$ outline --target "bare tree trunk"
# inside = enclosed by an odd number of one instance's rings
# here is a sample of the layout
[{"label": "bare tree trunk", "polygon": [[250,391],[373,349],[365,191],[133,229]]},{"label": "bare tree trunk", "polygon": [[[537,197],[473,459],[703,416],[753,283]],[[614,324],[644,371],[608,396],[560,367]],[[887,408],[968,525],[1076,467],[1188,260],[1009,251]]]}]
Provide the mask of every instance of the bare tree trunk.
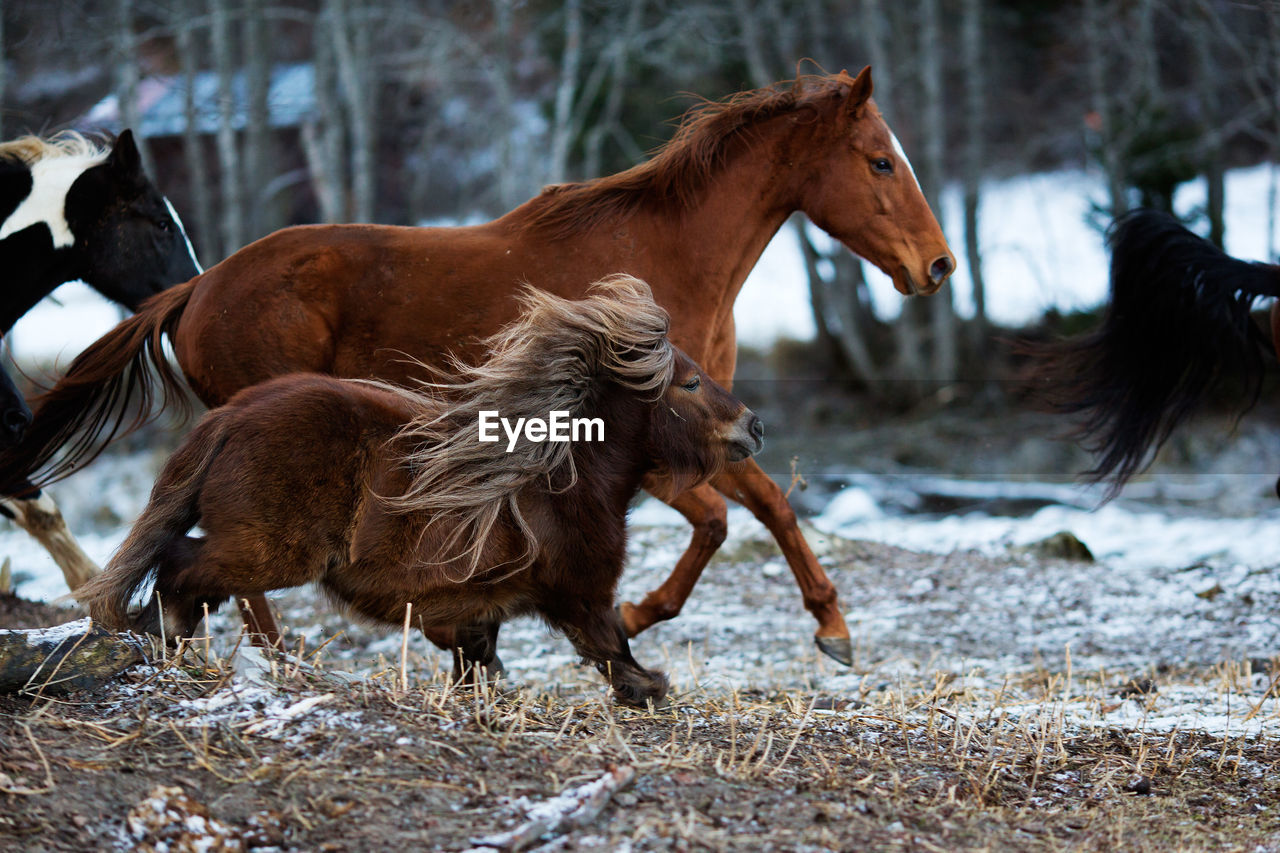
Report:
[{"label": "bare tree trunk", "polygon": [[[890,27],[883,0],[861,0],[859,14],[866,47],[873,71],[874,98],[886,115],[891,116],[895,102],[894,97],[896,79],[888,53],[891,36]],[[924,372],[924,363],[918,325],[918,303],[910,299],[902,301],[901,313],[896,323],[892,324],[897,372],[902,379],[921,377]]]},{"label": "bare tree trunk", "polygon": [[219,250],[208,183],[208,173],[205,159],[195,86],[198,61],[194,20],[201,6],[200,0],[184,0],[176,8],[177,19],[175,25],[178,50],[184,82],[184,120],[183,137],[184,159],[188,174],[191,200],[195,208],[197,252],[203,254],[204,260],[223,257]]},{"label": "bare tree trunk", "polygon": [[250,235],[256,237],[273,230],[276,224],[269,208],[270,200],[261,196],[263,189],[269,185],[272,177],[272,155],[269,101],[272,66],[272,42],[262,0],[244,0],[244,30],[246,90],[247,98],[244,154],[246,187],[250,195],[246,226]]},{"label": "bare tree trunk", "polygon": [[4,139],[3,119],[5,110],[5,97],[7,93],[7,84],[6,47],[4,25],[3,4],[0,4],[0,139]]},{"label": "bare tree trunk", "polygon": [[[921,182],[932,210],[941,219],[941,197],[945,175],[945,122],[941,60],[945,51],[940,34],[941,14],[939,0],[921,0],[919,8],[920,64],[923,102],[924,154]],[[934,381],[945,382],[955,379],[958,372],[956,321],[951,287],[949,282],[928,299],[933,331],[932,372]]]},{"label": "bare tree trunk", "polygon": [[[1203,161],[1206,186],[1206,215],[1209,225],[1208,239],[1221,249],[1224,245],[1225,233],[1225,171],[1219,121],[1220,111],[1218,89],[1223,83],[1213,52],[1213,43],[1208,37],[1193,38],[1197,69],[1194,78],[1196,95],[1200,105],[1202,130],[1199,155]],[[1188,17],[1200,23],[1204,19],[1192,9]]]},{"label": "bare tree trunk", "polygon": [[115,87],[120,117],[123,128],[132,128],[144,167],[149,174],[154,175],[153,160],[140,123],[137,101],[137,88],[140,76],[137,65],[135,37],[133,30],[133,0],[115,0],[114,9]]},{"label": "bare tree trunk", "polygon": [[235,59],[232,46],[230,0],[212,0],[211,8],[212,22],[211,32],[214,64],[217,72],[218,86],[219,120],[216,139],[219,162],[222,210],[221,223],[223,252],[230,255],[244,244],[244,205],[235,127],[236,100],[234,91]]},{"label": "bare tree trunk", "polygon": [[322,221],[329,223],[341,222],[347,218],[345,204],[345,158],[343,152],[343,124],[337,91],[338,87],[333,41],[329,36],[329,29],[332,25],[329,15],[322,12],[317,15],[313,27],[313,51],[315,66],[314,88],[316,97],[316,114],[314,120],[305,122],[302,127],[301,139],[308,166],[311,184],[319,206]]},{"label": "bare tree trunk", "polygon": [[622,34],[611,43],[607,60],[610,83],[599,119],[587,132],[584,142],[584,172],[587,177],[599,176],[603,170],[603,143],[608,136],[618,134],[621,129],[621,115],[632,43],[637,36],[646,0],[630,0]]},{"label": "bare tree trunk", "polygon": [[344,0],[329,0],[326,4],[330,18],[330,34],[332,38],[340,91],[350,131],[352,212],[355,221],[374,222],[375,169],[373,116],[376,102],[376,91],[371,78],[371,22],[365,10],[355,15],[349,14]]},{"label": "bare tree trunk", "polygon": [[1087,72],[1093,111],[1097,119],[1098,153],[1107,177],[1111,206],[1110,215],[1117,218],[1129,209],[1122,160],[1118,151],[1114,126],[1114,111],[1106,66],[1108,41],[1101,5],[1106,0],[1084,0],[1083,9],[1084,38],[1086,45]]},{"label": "bare tree trunk", "polygon": [[[1276,162],[1280,157],[1280,87],[1273,87],[1268,104],[1271,119],[1269,141],[1271,165],[1269,179],[1268,206],[1268,226],[1267,257],[1269,261],[1274,260],[1277,252],[1276,239],[1278,189]],[[1280,80],[1280,47],[1280,4],[1273,2],[1263,3],[1263,9],[1266,17],[1267,35],[1272,80]]]},{"label": "bare tree trunk", "polygon": [[548,180],[554,184],[565,180],[574,127],[572,116],[582,50],[582,28],[580,0],[566,0],[563,7],[564,21],[564,45],[557,84],[551,136]]},{"label": "bare tree trunk", "polygon": [[985,152],[986,89],[983,29],[983,0],[964,0],[962,38],[966,111],[966,128],[963,202],[966,257],[971,280],[974,311],[969,346],[976,363],[983,363],[987,345],[987,322],[979,227],[980,190]]},{"label": "bare tree trunk", "polygon": [[829,283],[820,273],[819,262],[822,257],[810,240],[806,231],[806,218],[798,216],[791,219],[802,252],[811,293],[811,304],[820,345],[832,352],[857,380],[861,381],[874,393],[879,391],[880,372],[875,358],[867,345],[863,320],[856,308],[857,295],[865,290],[860,261],[840,246],[836,256],[827,258],[835,270]]},{"label": "bare tree trunk", "polygon": [[[491,78],[494,86],[497,103],[496,115],[503,121],[514,115],[513,70],[511,59],[512,50],[511,35],[513,0],[492,0],[495,21],[496,53],[493,58],[494,68]],[[503,131],[499,134],[498,151],[499,166],[498,175],[499,204],[504,210],[512,207],[520,200],[515,169],[512,134]]]}]

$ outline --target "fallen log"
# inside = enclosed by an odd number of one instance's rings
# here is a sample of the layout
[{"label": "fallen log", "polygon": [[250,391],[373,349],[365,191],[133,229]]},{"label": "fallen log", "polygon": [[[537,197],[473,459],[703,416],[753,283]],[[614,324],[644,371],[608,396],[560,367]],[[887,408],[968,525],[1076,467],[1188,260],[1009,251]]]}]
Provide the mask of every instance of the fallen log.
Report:
[{"label": "fallen log", "polygon": [[143,643],[128,635],[111,632],[85,619],[47,628],[27,630],[0,630],[0,693],[18,693],[32,695],[65,693],[73,690],[97,687],[128,667],[146,661]]}]

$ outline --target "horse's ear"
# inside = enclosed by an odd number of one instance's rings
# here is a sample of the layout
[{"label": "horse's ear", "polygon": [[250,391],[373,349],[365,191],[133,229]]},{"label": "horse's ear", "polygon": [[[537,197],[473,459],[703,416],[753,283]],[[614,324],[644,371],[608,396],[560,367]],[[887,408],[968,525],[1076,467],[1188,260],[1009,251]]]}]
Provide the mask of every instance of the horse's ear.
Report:
[{"label": "horse's ear", "polygon": [[851,82],[850,92],[846,100],[846,110],[852,114],[862,107],[872,95],[873,87],[870,66],[865,66]]},{"label": "horse's ear", "polygon": [[141,158],[131,129],[124,129],[118,137],[107,162],[122,175],[136,175],[141,173],[142,169]]}]

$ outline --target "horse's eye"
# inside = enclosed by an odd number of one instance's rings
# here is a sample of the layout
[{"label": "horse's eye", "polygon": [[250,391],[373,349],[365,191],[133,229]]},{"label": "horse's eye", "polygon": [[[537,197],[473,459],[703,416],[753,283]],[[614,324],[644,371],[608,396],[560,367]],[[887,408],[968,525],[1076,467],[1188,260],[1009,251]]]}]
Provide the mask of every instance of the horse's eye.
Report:
[{"label": "horse's eye", "polygon": [[685,390],[692,392],[697,390],[700,386],[700,376],[694,375],[693,377],[681,386]]},{"label": "horse's eye", "polygon": [[872,167],[874,171],[880,174],[889,175],[893,174],[893,165],[891,161],[886,158],[877,158],[872,161]]},{"label": "horse's eye", "polygon": [[167,232],[171,230],[172,226],[170,222],[166,220],[160,220],[156,223],[158,228],[162,231]]}]

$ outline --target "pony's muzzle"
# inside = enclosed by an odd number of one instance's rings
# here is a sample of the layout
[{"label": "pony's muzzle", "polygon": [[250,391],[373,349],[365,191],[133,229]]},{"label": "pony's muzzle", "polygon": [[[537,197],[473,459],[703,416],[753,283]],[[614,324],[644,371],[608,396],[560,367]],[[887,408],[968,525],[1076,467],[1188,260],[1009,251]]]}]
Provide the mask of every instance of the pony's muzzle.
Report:
[{"label": "pony's muzzle", "polygon": [[763,448],[764,426],[762,420],[750,410],[745,408],[735,423],[734,428],[729,437],[729,449],[728,456],[730,461],[739,462],[757,453]]}]

